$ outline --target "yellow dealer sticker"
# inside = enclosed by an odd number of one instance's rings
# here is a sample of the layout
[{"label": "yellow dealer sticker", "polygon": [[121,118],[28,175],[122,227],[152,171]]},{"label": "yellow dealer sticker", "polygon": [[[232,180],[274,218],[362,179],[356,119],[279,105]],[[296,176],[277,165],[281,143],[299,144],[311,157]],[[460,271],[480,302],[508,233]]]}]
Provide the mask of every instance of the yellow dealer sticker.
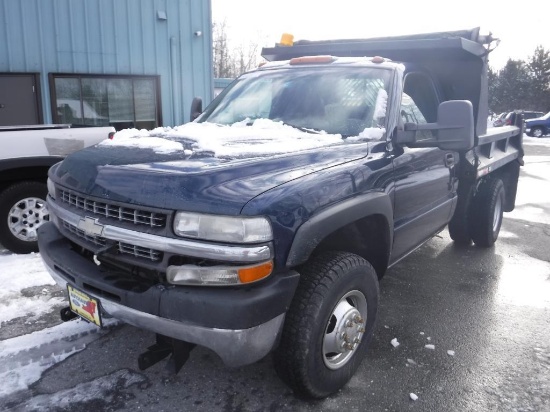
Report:
[{"label": "yellow dealer sticker", "polygon": [[95,324],[100,327],[102,326],[101,318],[99,310],[99,300],[92,298],[83,292],[67,284],[70,306],[71,310],[85,320]]}]

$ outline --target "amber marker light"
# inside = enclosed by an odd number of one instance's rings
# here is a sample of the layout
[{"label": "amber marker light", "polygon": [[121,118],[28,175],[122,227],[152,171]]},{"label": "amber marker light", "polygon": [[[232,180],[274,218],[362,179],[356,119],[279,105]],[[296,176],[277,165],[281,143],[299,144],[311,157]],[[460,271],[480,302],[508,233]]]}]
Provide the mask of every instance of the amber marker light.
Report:
[{"label": "amber marker light", "polygon": [[291,34],[287,33],[283,33],[279,44],[282,46],[293,46],[294,38],[295,37]]},{"label": "amber marker light", "polygon": [[296,57],[291,59],[290,61],[290,65],[311,64],[316,64],[331,63],[335,61],[337,57],[326,55],[322,55],[318,56],[312,56]]},{"label": "amber marker light", "polygon": [[269,260],[269,262],[256,266],[244,268],[238,270],[239,279],[241,283],[249,283],[257,281],[266,277],[271,274],[273,267],[273,262]]},{"label": "amber marker light", "polygon": [[371,62],[376,63],[378,64],[383,63],[387,60],[386,59],[380,56],[374,56],[371,60]]}]

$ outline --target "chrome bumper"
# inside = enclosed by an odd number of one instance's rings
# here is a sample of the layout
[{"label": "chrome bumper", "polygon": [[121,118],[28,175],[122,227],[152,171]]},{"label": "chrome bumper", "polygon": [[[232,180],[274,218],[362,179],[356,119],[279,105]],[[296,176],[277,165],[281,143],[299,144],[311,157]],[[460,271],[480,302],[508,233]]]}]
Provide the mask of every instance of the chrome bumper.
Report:
[{"label": "chrome bumper", "polygon": [[[222,360],[227,366],[236,367],[254,363],[268,354],[274,347],[277,342],[285,317],[284,313],[262,324],[248,329],[236,330],[208,328],[176,321],[141,312],[101,297],[101,299],[86,291],[86,293],[99,300],[102,312],[103,313],[137,327],[149,330],[153,332],[209,348],[219,355]],[[52,277],[59,286],[66,289],[67,281],[44,261],[45,266]]]}]

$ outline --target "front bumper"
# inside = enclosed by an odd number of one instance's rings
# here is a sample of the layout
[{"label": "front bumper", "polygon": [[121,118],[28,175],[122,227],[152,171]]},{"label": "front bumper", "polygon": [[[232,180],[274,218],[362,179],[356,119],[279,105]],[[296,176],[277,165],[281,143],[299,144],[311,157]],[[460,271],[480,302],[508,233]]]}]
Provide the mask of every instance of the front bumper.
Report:
[{"label": "front bumper", "polygon": [[103,315],[114,317],[137,327],[209,348],[218,354],[227,366],[239,366],[252,363],[268,354],[276,346],[284,318],[297,285],[299,276],[296,272],[274,275],[264,281],[250,287],[216,288],[166,285],[158,284],[145,289],[135,287],[128,278],[122,280],[112,272],[101,267],[74,251],[71,243],[61,235],[53,223],[46,223],[38,229],[38,244],[44,264],[55,281],[63,288],[69,283],[100,301],[100,309]]}]

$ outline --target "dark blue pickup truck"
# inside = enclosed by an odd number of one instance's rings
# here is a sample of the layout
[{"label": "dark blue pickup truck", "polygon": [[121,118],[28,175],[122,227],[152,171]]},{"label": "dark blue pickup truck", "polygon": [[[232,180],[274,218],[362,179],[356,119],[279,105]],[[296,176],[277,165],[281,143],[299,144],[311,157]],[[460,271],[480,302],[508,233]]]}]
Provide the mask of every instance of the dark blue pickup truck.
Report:
[{"label": "dark blue pickup truck", "polygon": [[271,62],[236,79],[203,111],[199,99],[193,102],[194,121],[177,128],[153,130],[147,135],[125,131],[108,142],[74,153],[50,169],[48,205],[52,221],[40,227],[38,240],[42,258],[54,279],[67,290],[70,306],[61,313],[65,321],[77,314],[100,326],[104,318],[113,317],[156,333],[157,342],[138,358],[140,368],[146,368],[168,355],[177,372],[195,344],[212,349],[229,367],[252,363],[273,352],[277,374],[299,395],[320,399],[345,386],[363,359],[374,331],[379,299],[379,281],[387,270],[447,226],[454,242],[489,247],[497,240],[504,212],[513,210],[522,156],[522,124],[487,130],[487,45],[492,41],[475,30],[377,39],[305,42],[263,49],[263,56]]}]

